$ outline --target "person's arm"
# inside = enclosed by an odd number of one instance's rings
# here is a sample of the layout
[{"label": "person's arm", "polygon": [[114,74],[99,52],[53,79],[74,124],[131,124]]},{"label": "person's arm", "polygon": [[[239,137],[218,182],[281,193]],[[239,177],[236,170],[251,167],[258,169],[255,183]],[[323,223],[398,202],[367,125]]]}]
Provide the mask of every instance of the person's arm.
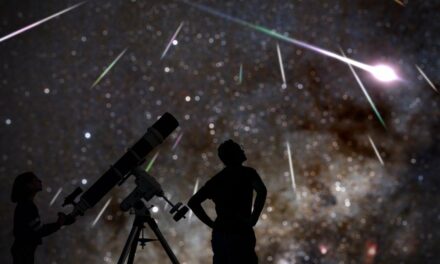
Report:
[{"label": "person's arm", "polygon": [[201,205],[208,197],[207,191],[205,189],[206,186],[204,186],[195,194],[191,197],[188,203],[189,208],[190,208],[197,217],[205,224],[211,228],[215,227],[214,226],[214,222],[207,214]]},{"label": "person's arm", "polygon": [[34,222],[30,224],[32,228],[38,237],[43,237],[47,236],[59,230],[60,228],[64,223],[65,215],[63,214],[59,214],[56,222],[52,223],[45,224],[41,224],[39,217],[36,221],[34,219]]},{"label": "person's arm", "polygon": [[256,196],[254,205],[253,210],[251,216],[251,222],[252,226],[255,226],[263,209],[265,202],[267,194],[267,190],[266,187],[260,177],[255,170],[256,176],[252,183],[253,187],[256,192]]},{"label": "person's arm", "polygon": [[61,226],[58,222],[54,222],[56,223],[50,223],[41,225],[37,230],[35,230],[39,237],[44,237],[49,235],[59,230]]}]

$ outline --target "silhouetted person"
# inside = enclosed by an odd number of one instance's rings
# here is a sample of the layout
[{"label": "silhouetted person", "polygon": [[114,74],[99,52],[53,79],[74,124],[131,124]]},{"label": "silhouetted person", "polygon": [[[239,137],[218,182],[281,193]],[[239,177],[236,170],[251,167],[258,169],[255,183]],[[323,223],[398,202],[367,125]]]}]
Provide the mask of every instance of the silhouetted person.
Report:
[{"label": "silhouetted person", "polygon": [[58,213],[58,218],[55,223],[45,224],[41,223],[38,210],[33,200],[36,194],[42,190],[42,182],[33,172],[26,172],[17,176],[13,184],[11,198],[12,202],[17,203],[14,215],[14,225],[13,232],[15,239],[11,251],[14,264],[30,264],[34,263],[34,256],[37,246],[42,243],[42,238],[56,232],[64,224],[69,224],[73,223],[73,219],[68,218],[64,213]]},{"label": "silhouetted person", "polygon": [[[264,206],[267,191],[265,186],[255,169],[241,165],[247,159],[244,152],[238,144],[231,140],[227,140],[218,147],[218,155],[226,167],[213,177],[189,200],[188,205],[199,219],[204,223],[213,229],[211,241],[214,255],[213,260],[213,264],[230,264],[235,263],[245,264],[258,263],[258,259],[255,251],[256,240],[253,228],[256,224]],[[201,205],[206,199],[211,199],[215,204],[215,208],[217,216],[215,222],[207,215]],[[254,206],[252,206],[253,202],[253,190],[257,191]]]}]

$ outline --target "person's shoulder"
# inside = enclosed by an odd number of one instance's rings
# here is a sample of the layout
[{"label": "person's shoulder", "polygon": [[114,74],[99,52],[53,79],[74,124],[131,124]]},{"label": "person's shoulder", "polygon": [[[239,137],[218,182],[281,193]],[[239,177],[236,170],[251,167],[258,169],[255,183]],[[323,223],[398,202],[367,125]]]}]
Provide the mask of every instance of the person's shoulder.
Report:
[{"label": "person's shoulder", "polygon": [[257,179],[258,177],[259,179],[259,175],[256,170],[257,169],[251,168],[253,167],[244,166],[242,167],[244,172],[243,174],[247,176],[245,177],[249,177],[253,181]]},{"label": "person's shoulder", "polygon": [[224,175],[229,173],[229,168],[227,167],[225,167],[223,168],[214,175],[210,180],[213,180],[218,179],[224,176]]},{"label": "person's shoulder", "polygon": [[246,166],[242,166],[242,167],[246,172],[254,174],[258,174],[256,170],[257,169],[255,169],[251,167]]},{"label": "person's shoulder", "polygon": [[206,181],[205,185],[208,184],[210,184],[219,180],[221,179],[219,178],[222,178],[225,173],[225,168],[222,169],[222,170],[216,173],[216,174]]}]

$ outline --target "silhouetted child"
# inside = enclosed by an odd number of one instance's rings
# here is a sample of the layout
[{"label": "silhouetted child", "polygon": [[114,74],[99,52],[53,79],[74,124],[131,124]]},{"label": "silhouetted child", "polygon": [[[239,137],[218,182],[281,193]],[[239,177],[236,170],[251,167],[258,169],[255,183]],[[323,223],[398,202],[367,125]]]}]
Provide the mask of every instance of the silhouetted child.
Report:
[{"label": "silhouetted child", "polygon": [[[227,140],[218,147],[218,155],[226,167],[213,177],[189,200],[188,205],[199,219],[204,223],[213,229],[211,241],[214,255],[213,260],[213,264],[230,264],[234,263],[247,264],[258,263],[258,259],[255,251],[256,240],[253,228],[256,224],[264,206],[267,193],[266,187],[256,171],[252,168],[243,166],[242,163],[247,159],[244,152],[238,144],[231,140]],[[215,222],[207,215],[201,205],[206,199],[211,199],[215,204],[215,208],[217,216]],[[253,191],[256,190],[256,196],[253,208]]]},{"label": "silhouetted child", "polygon": [[38,191],[42,191],[42,182],[33,172],[26,172],[17,176],[13,184],[11,198],[12,202],[17,203],[14,215],[14,225],[13,232],[15,240],[11,249],[14,264],[29,264],[34,263],[34,256],[37,246],[42,243],[42,238],[56,232],[64,224],[69,224],[73,223],[73,219],[67,219],[66,215],[62,213],[58,213],[58,218],[55,223],[45,224],[41,223],[38,210],[33,200]]}]

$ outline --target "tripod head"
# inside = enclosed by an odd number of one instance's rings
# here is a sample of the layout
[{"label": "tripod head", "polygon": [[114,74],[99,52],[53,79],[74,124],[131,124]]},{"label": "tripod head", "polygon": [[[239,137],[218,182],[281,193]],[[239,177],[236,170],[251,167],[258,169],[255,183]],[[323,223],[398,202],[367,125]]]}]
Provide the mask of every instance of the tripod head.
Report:
[{"label": "tripod head", "polygon": [[156,181],[157,180],[141,168],[138,167],[132,171],[132,174],[135,178],[136,188],[121,202],[120,207],[122,211],[127,211],[132,208],[137,207],[142,199],[148,201],[155,196],[163,198],[172,208],[170,211],[171,214],[176,214],[172,217],[175,221],[179,221],[181,218],[185,218],[185,214],[189,211],[188,207],[182,205],[182,203],[178,203],[175,205],[165,197],[164,193],[160,184]]}]

